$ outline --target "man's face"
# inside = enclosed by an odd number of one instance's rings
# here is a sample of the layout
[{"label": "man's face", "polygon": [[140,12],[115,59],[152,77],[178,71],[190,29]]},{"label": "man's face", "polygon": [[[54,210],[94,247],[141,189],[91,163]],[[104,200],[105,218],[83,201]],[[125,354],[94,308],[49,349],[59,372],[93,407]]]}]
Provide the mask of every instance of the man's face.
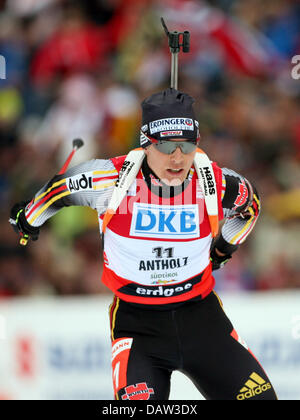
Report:
[{"label": "man's face", "polygon": [[[165,154],[161,152],[153,144],[145,149],[145,153],[147,157],[147,162],[149,166],[152,170],[165,184],[173,186],[180,185],[184,182],[191,167],[196,153],[196,148],[192,153],[185,154],[182,152],[180,147],[177,147],[175,151],[171,154]],[[174,139],[169,141],[175,142],[186,141],[186,139]]]}]

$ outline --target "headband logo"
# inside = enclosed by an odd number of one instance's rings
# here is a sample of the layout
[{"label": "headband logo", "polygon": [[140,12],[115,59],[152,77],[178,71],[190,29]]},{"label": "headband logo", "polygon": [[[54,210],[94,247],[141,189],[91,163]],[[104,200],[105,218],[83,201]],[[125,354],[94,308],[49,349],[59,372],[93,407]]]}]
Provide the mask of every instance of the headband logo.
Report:
[{"label": "headband logo", "polygon": [[185,118],[176,117],[172,118],[169,118],[157,120],[154,121],[149,123],[150,134],[154,134],[158,132],[164,131],[183,130],[190,131],[194,131],[194,123],[192,119],[188,118]]}]

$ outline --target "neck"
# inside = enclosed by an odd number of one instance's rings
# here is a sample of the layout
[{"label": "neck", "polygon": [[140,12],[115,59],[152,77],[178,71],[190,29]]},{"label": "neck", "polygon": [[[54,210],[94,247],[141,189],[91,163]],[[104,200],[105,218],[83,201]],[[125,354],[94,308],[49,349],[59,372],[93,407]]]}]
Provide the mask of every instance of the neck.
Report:
[{"label": "neck", "polygon": [[173,197],[177,195],[182,193],[189,183],[189,177],[187,177],[181,185],[177,186],[170,186],[161,181],[159,177],[155,173],[148,164],[146,157],[142,164],[142,172],[145,180],[149,188],[153,193],[162,197]]}]

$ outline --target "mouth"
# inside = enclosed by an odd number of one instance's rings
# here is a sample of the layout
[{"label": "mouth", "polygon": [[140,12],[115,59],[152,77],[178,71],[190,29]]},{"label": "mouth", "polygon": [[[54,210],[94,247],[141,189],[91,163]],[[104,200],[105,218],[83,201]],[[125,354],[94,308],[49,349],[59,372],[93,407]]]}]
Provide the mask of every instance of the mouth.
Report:
[{"label": "mouth", "polygon": [[181,185],[183,181],[184,173],[185,172],[183,168],[175,169],[169,168],[165,170],[167,175],[163,181],[168,185],[171,186],[176,186]]},{"label": "mouth", "polygon": [[167,173],[172,176],[179,176],[183,174],[184,170],[184,169],[181,168],[177,169],[172,169],[170,168],[166,170]]}]

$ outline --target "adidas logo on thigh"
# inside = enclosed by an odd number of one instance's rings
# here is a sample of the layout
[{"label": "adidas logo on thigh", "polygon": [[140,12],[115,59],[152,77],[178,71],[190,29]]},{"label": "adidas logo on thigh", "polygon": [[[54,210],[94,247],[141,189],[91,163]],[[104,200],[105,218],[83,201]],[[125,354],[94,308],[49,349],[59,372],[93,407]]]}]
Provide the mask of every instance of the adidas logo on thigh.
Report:
[{"label": "adidas logo on thigh", "polygon": [[264,392],[270,389],[271,389],[271,383],[267,382],[257,374],[254,372],[250,375],[250,379],[246,381],[245,386],[240,390],[240,394],[237,395],[237,400],[243,400],[251,398]]}]

